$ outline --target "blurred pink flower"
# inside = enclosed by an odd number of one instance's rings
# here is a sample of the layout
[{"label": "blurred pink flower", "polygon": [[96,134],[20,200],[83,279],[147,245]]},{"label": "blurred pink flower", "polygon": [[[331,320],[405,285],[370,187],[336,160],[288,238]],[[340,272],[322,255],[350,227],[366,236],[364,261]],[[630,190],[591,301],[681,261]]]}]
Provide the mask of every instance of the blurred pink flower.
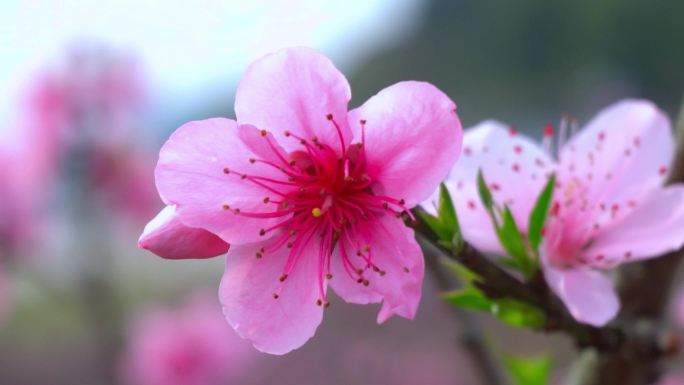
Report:
[{"label": "blurred pink flower", "polygon": [[20,130],[10,129],[0,141],[0,162],[3,166],[0,170],[0,261],[8,257],[25,256],[31,254],[35,245],[39,238],[45,218],[45,209],[48,202],[46,198],[49,193],[50,181],[52,166],[46,160],[43,146],[44,138],[36,137],[32,140],[31,132]]},{"label": "blurred pink flower", "polygon": [[38,140],[32,144],[32,163],[50,164],[51,178],[66,170],[77,177],[80,184],[90,192],[89,196],[116,219],[132,219],[139,223],[154,213],[159,207],[153,182],[149,177],[152,173],[153,163],[146,149],[140,143],[139,129],[142,123],[142,111],[145,104],[145,92],[140,68],[132,58],[121,53],[83,47],[78,47],[69,52],[62,62],[38,75],[28,88],[27,96],[23,98],[21,108],[21,126]]},{"label": "blurred pink flower", "polygon": [[671,374],[666,376],[654,385],[684,385],[684,374],[680,373],[676,374]]},{"label": "blurred pink flower", "polygon": [[666,115],[650,102],[638,100],[624,100],[602,111],[584,130],[564,144],[566,125],[560,127],[557,162],[551,155],[552,127],[546,127],[544,149],[506,125],[493,121],[483,122],[465,134],[463,155],[449,177],[449,187],[455,199],[465,239],[482,251],[499,254],[503,253],[488,216],[477,197],[476,175],[480,167],[494,195],[499,202],[509,205],[522,232],[526,232],[529,213],[551,172],[557,172],[557,186],[540,253],[543,270],[548,283],[578,321],[599,326],[609,322],[619,309],[619,302],[611,281],[603,272],[623,263],[655,257],[684,245],[684,186],[678,185],[662,188],[673,156],[674,144],[670,123]]},{"label": "blurred pink flower", "polygon": [[238,337],[235,333],[225,322],[211,295],[203,293],[192,296],[188,302],[178,309],[148,309],[133,322],[128,338],[128,342],[121,361],[121,372],[125,383],[132,385],[224,385],[234,383],[244,373],[249,370],[249,366],[254,354],[248,343]]},{"label": "blurred pink flower", "polygon": [[328,283],[348,302],[363,304],[383,302],[377,321],[383,322],[394,314],[413,319],[419,302],[424,269],[422,253],[411,230],[404,225],[400,215],[427,197],[446,175],[458,156],[462,132],[453,101],[431,84],[413,81],[401,82],[384,89],[356,110],[346,111],[351,95],[349,84],[328,58],[308,48],[293,48],[271,54],[253,63],[238,86],[235,107],[238,122],[220,118],[188,123],[179,128],[163,146],[156,172],[157,187],[165,203],[176,206],[175,214],[184,227],[206,229],[231,244],[220,292],[226,320],[244,337],[250,339],[258,350],[281,355],[304,344],[316,331],[328,302],[326,292]]}]

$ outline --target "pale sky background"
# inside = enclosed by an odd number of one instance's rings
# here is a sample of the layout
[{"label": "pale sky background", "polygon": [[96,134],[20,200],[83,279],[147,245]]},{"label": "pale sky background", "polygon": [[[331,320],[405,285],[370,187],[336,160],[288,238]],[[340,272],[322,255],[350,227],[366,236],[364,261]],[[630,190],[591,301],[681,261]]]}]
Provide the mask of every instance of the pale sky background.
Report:
[{"label": "pale sky background", "polygon": [[[418,24],[426,2],[419,0],[267,0],[208,1],[196,2],[190,7],[188,1],[140,1],[130,0],[108,1],[5,1],[0,3],[0,126],[6,126],[21,89],[38,72],[58,62],[66,49],[75,43],[100,44],[135,55],[140,59],[154,87],[156,105],[152,108],[160,115],[182,115],[207,104],[230,106],[235,84],[246,67],[254,59],[284,46],[305,45],[317,48],[330,56],[343,71],[351,69],[357,61],[379,47],[391,45],[408,35]],[[232,107],[224,115],[232,115]]]}]

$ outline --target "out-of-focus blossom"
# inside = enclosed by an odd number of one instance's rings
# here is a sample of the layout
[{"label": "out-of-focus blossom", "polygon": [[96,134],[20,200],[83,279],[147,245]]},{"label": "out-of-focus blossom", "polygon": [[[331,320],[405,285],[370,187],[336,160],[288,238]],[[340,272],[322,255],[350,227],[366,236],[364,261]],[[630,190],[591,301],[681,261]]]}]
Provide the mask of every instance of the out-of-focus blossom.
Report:
[{"label": "out-of-focus blossom", "polygon": [[121,376],[127,385],[224,385],[233,383],[248,370],[254,354],[248,343],[237,336],[225,321],[212,295],[201,293],[191,297],[188,302],[178,309],[148,309],[133,322],[128,337],[127,345],[121,360]]},{"label": "out-of-focus blossom", "polygon": [[450,175],[448,184],[456,203],[465,239],[482,251],[503,254],[488,216],[478,199],[475,174],[481,169],[496,199],[510,207],[522,232],[526,232],[529,213],[552,171],[558,175],[553,203],[540,250],[542,267],[547,281],[577,320],[597,326],[603,325],[614,317],[619,307],[619,302],[611,281],[603,272],[624,263],[655,257],[684,245],[684,186],[678,185],[663,188],[675,147],[670,123],[665,114],[649,101],[627,100],[617,103],[604,110],[582,131],[564,143],[566,131],[576,129],[563,124],[560,128],[557,159],[551,154],[553,127],[545,127],[544,148],[517,134],[516,130],[499,122],[487,121],[468,131],[465,137],[463,155]]},{"label": "out-of-focus blossom", "polygon": [[679,373],[677,374],[670,374],[666,376],[654,385],[684,385],[684,375],[683,373]]},{"label": "out-of-focus blossom", "polygon": [[158,206],[153,183],[148,176],[152,174],[152,161],[147,156],[146,148],[140,145],[140,132],[143,122],[142,118],[145,105],[145,87],[139,66],[131,57],[118,53],[81,47],[73,50],[57,65],[38,75],[30,87],[21,107],[21,125],[42,143],[33,143],[34,157],[43,157],[33,161],[51,164],[53,176],[62,172],[90,191],[87,195],[114,217],[123,219],[127,216],[139,222],[153,213]]},{"label": "out-of-focus blossom", "polygon": [[419,303],[424,269],[423,257],[412,230],[403,225],[402,214],[429,195],[457,160],[461,142],[461,126],[452,101],[433,85],[422,82],[401,82],[386,88],[355,110],[346,111],[351,95],[349,84],[329,59],[309,48],[286,49],[257,60],[247,71],[238,88],[235,105],[237,121],[219,118],[187,123],[178,129],[162,148],[156,171],[157,188],[166,203],[176,205],[175,214],[183,226],[206,229],[231,244],[220,290],[224,313],[232,326],[260,350],[281,355],[304,344],[316,331],[328,302],[326,292],[328,284],[348,302],[363,304],[383,302],[377,320],[382,322],[394,315],[413,319]]},{"label": "out-of-focus blossom", "polygon": [[31,140],[32,136],[29,131],[11,129],[4,134],[0,144],[0,195],[0,260],[20,255],[24,256],[32,253],[32,248],[39,239],[46,212],[47,197],[50,191],[51,166],[45,161],[46,153],[40,153],[46,148],[41,145],[45,138],[36,137]]}]

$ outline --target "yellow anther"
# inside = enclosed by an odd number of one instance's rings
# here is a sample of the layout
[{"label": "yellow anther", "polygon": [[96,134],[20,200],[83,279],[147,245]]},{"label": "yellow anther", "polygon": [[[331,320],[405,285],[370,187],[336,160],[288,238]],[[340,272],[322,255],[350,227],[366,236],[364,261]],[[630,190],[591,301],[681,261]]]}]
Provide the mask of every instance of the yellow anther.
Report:
[{"label": "yellow anther", "polygon": [[319,218],[322,214],[322,212],[320,208],[317,207],[312,209],[312,215],[317,218],[318,216]]}]

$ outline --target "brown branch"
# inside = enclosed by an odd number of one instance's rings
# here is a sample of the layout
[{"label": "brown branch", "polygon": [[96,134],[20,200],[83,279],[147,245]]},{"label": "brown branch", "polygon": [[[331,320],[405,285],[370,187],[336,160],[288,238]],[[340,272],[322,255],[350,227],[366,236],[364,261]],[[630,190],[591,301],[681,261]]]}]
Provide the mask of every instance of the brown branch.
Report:
[{"label": "brown branch", "polygon": [[523,282],[479,252],[468,244],[464,244],[461,250],[455,251],[441,245],[435,233],[425,225],[418,223],[415,231],[447,257],[461,264],[482,278],[482,280],[475,283],[489,298],[499,298],[506,297],[516,299],[533,305],[545,313],[546,323],[542,331],[563,331],[571,335],[580,347],[593,347],[601,351],[613,351],[619,349],[623,339],[621,330],[611,328],[598,328],[575,321],[556,297],[550,291],[541,277],[529,283]]},{"label": "brown branch", "polygon": [[[667,343],[663,337],[662,330],[670,290],[675,278],[675,274],[684,256],[684,251],[680,250],[661,257],[623,267],[617,280],[622,304],[622,308],[616,323],[623,326],[628,332],[627,341],[618,352],[585,352],[576,364],[567,385],[644,385],[653,383],[660,374],[662,362],[669,351]],[[684,103],[681,109],[676,128],[678,135],[678,147],[667,184],[684,183]]]}]

